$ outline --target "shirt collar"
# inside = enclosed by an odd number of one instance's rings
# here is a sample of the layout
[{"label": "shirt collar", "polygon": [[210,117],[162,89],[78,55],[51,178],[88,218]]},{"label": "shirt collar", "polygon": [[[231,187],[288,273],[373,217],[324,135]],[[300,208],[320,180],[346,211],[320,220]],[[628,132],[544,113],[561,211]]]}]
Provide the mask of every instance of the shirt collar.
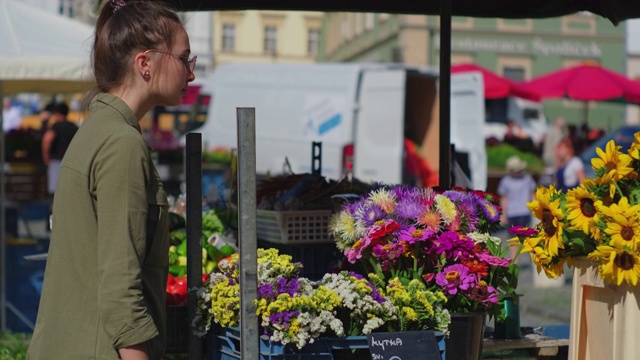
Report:
[{"label": "shirt collar", "polygon": [[128,123],[140,132],[141,130],[138,120],[134,113],[124,101],[117,97],[111,94],[107,93],[98,93],[92,105],[91,110],[95,110],[99,106],[106,106],[110,107],[122,115],[122,116],[126,121]]}]

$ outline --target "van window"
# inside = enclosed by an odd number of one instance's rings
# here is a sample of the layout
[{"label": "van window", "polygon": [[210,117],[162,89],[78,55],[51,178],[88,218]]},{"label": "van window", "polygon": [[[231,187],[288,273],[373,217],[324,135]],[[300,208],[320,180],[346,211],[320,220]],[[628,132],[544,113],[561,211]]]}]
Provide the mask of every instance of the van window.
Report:
[{"label": "van window", "polygon": [[523,113],[524,119],[528,120],[533,119],[538,119],[539,117],[539,111],[538,109],[526,108],[523,111]]},{"label": "van window", "polygon": [[501,123],[506,124],[507,118],[507,98],[503,98],[499,99],[485,99],[485,110],[486,114],[485,121],[489,123]]}]

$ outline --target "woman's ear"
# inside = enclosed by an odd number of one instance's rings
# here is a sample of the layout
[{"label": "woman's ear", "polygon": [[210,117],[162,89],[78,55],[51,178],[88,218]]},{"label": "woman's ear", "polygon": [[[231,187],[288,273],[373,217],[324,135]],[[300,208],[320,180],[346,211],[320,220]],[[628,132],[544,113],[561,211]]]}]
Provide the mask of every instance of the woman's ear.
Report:
[{"label": "woman's ear", "polygon": [[134,60],[134,68],[136,73],[140,76],[147,82],[150,78],[150,60],[149,56],[147,52],[140,52],[135,55]]}]

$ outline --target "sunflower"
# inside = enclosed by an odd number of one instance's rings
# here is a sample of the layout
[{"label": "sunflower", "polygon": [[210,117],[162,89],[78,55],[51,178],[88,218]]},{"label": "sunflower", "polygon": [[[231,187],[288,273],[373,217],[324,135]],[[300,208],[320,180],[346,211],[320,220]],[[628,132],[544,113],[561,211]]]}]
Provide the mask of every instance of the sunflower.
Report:
[{"label": "sunflower", "polygon": [[585,234],[589,234],[595,227],[595,223],[598,219],[598,214],[595,204],[597,200],[594,194],[589,192],[585,187],[581,186],[568,191],[566,195],[566,201],[567,217],[570,222],[572,227],[577,230],[582,230]]},{"label": "sunflower", "polygon": [[599,148],[595,148],[598,155],[599,156],[592,159],[591,162],[593,169],[597,172],[601,169],[606,169],[605,173],[610,174],[615,181],[617,181],[624,177],[633,171],[633,169],[630,165],[632,160],[631,156],[624,154],[620,151],[621,146],[617,146],[613,140],[610,140],[606,145],[605,151]]},{"label": "sunflower", "polygon": [[541,241],[545,244],[545,248],[551,257],[558,256],[558,248],[565,248],[562,239],[564,223],[563,224],[564,214],[560,206],[560,198],[557,197],[557,191],[553,185],[548,188],[540,187],[536,192],[536,200],[531,201],[527,205],[537,218],[541,221],[538,225],[542,230],[531,238]]},{"label": "sunflower", "polygon": [[634,141],[631,145],[628,151],[628,155],[637,160],[640,160],[640,133],[635,133],[634,136]]},{"label": "sunflower", "polygon": [[640,205],[631,206],[627,198],[623,197],[618,204],[613,204],[609,207],[601,207],[600,210],[606,217],[605,221],[606,225],[605,233],[609,235],[612,241],[623,243],[629,248],[635,252],[638,248],[638,244],[640,244],[640,225],[638,222],[638,214],[640,210]]},{"label": "sunflower", "polygon": [[640,277],[640,255],[635,251],[629,250],[622,241],[611,241],[609,245],[598,246],[595,251],[588,255],[589,259],[595,260],[600,262],[599,271],[600,275],[605,281],[619,285],[624,281],[629,285],[636,286]]}]

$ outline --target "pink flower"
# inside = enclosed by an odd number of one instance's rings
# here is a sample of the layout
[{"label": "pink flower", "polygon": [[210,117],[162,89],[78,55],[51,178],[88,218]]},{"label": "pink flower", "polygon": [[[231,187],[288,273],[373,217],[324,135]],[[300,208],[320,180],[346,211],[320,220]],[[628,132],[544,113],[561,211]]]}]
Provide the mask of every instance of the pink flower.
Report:
[{"label": "pink flower", "polygon": [[401,230],[399,239],[405,241],[409,244],[414,244],[415,242],[422,241],[426,240],[436,234],[432,230],[428,229],[419,229],[412,225],[408,230]]},{"label": "pink flower", "polygon": [[476,285],[477,277],[473,274],[469,273],[468,268],[460,264],[455,264],[450,266],[445,267],[442,272],[436,274],[436,283],[444,289],[442,291],[450,295],[457,295],[458,290],[467,291]]},{"label": "pink flower", "polygon": [[374,256],[380,259],[386,259],[391,260],[399,258],[404,252],[404,246],[400,243],[390,243],[392,244],[381,245],[379,244],[374,246],[372,250]]}]

